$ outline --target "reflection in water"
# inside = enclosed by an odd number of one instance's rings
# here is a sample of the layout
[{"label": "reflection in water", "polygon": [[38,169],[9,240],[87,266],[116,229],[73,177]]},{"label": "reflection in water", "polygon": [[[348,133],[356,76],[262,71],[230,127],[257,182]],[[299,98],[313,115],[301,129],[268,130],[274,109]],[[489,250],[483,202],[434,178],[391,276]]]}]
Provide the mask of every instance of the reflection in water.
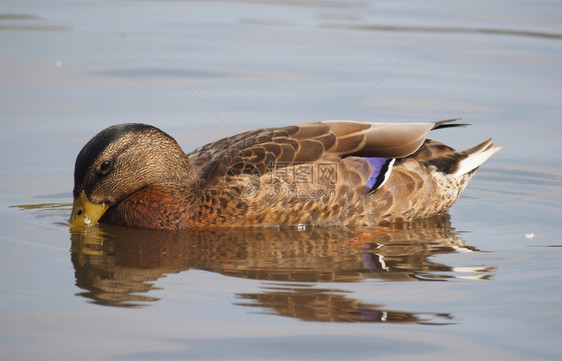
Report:
[{"label": "reflection in water", "polygon": [[380,229],[315,229],[299,230],[295,228],[278,230],[234,229],[219,231],[174,232],[137,230],[104,225],[80,231],[71,231],[71,257],[76,273],[77,286],[85,291],[79,294],[99,304],[118,306],[137,306],[157,299],[146,294],[156,287],[154,282],[168,273],[175,273],[195,268],[235,277],[274,281],[263,285],[263,292],[256,294],[238,294],[238,305],[264,308],[266,312],[307,320],[349,322],[387,322],[450,323],[450,316],[445,314],[428,314],[385,310],[383,306],[363,303],[341,290],[316,288],[309,283],[324,282],[355,282],[367,279],[375,281],[398,281],[443,280],[462,277],[487,279],[494,273],[494,267],[465,267],[461,269],[429,261],[430,256],[455,252],[469,252],[478,250],[465,245],[450,226],[448,215]]},{"label": "reflection in water", "polygon": [[29,30],[32,31],[71,31],[68,27],[59,26],[28,24],[5,24],[1,22],[5,21],[22,21],[26,22],[33,21],[38,21],[42,20],[39,16],[35,15],[27,14],[14,14],[0,13],[0,30],[5,30],[14,31],[12,30],[21,31]]},{"label": "reflection in water", "polygon": [[483,34],[496,35],[519,36],[553,39],[562,39],[562,34],[536,31],[509,29],[483,28],[446,27],[416,26],[401,26],[387,25],[365,24],[349,24],[328,23],[320,25],[326,28],[345,29],[369,31],[403,32],[441,33],[450,34],[458,33],[465,34]]},{"label": "reflection in water", "polygon": [[433,324],[440,325],[454,323],[453,317],[446,313],[428,313],[387,310],[381,305],[368,304],[356,299],[350,298],[343,294],[348,291],[333,289],[307,288],[299,285],[291,287],[264,287],[264,292],[258,294],[246,293],[237,296],[247,302],[235,303],[241,306],[259,307],[267,310],[262,314],[267,314],[287,316],[306,321],[335,322],[376,322]]}]

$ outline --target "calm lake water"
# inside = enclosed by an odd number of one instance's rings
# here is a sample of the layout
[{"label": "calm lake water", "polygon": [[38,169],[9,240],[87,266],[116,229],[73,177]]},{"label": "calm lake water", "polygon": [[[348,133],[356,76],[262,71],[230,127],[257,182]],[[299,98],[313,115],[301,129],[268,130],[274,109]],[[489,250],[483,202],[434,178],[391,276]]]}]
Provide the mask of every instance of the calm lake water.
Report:
[{"label": "calm lake water", "polygon": [[[0,9],[0,225],[0,340],[3,360],[287,360],[300,359],[323,360],[417,359],[428,360],[557,360],[561,359],[562,311],[562,3],[554,1],[303,1],[74,1],[4,0]],[[216,139],[253,128],[341,118],[364,121],[427,122],[461,116],[471,127],[435,131],[434,138],[458,148],[468,148],[491,136],[505,149],[486,162],[448,215],[390,229],[191,232],[180,233],[139,231],[102,225],[80,233],[68,229],[75,156],[88,139],[104,127],[120,122],[146,122],[173,134],[186,152]]]}]

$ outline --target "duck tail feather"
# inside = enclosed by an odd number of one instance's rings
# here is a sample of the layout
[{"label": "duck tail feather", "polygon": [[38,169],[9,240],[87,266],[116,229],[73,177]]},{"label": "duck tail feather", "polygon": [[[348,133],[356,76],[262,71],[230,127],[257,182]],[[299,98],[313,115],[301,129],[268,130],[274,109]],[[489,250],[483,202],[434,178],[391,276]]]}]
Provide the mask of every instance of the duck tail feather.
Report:
[{"label": "duck tail feather", "polygon": [[465,152],[468,156],[460,161],[456,170],[453,175],[457,177],[468,173],[476,169],[494,154],[503,148],[501,146],[495,147],[490,138],[484,142],[476,146],[466,150]]},{"label": "duck tail feather", "polygon": [[454,118],[452,119],[448,119],[435,122],[433,127],[432,130],[439,129],[454,127],[467,126],[471,124],[465,123],[459,123],[449,124],[456,121],[461,119],[463,118]]}]

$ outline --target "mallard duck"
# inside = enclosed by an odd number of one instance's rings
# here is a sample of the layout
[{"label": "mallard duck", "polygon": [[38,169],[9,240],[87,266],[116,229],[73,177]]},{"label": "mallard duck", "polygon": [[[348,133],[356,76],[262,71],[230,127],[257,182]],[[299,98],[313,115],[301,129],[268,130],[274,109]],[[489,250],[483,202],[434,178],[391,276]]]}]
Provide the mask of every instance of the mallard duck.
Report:
[{"label": "mallard duck", "polygon": [[176,230],[214,228],[223,226],[346,225],[379,225],[429,217],[446,211],[456,201],[479,166],[502,147],[493,146],[491,139],[464,151],[457,151],[443,144],[425,138],[431,130],[460,125],[447,120],[433,123],[369,123],[349,121],[326,121],[250,131],[219,140],[186,154],[172,137],[155,127],[143,124],[120,124],[104,129],[92,138],[78,154],[75,166],[73,195],[74,199],[70,222],[75,227],[95,225],[98,221],[127,227]]}]

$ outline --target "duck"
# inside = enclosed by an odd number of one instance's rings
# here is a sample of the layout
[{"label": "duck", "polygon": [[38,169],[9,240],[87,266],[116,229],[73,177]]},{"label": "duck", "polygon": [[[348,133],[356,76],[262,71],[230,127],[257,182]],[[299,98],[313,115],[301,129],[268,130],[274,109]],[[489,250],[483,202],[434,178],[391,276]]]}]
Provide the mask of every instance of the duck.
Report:
[{"label": "duck", "polygon": [[137,123],[118,124],[102,130],[83,146],[76,159],[74,173],[73,204],[70,219],[70,227],[79,228],[93,226],[100,222],[126,227],[159,230],[199,230],[225,227],[338,226],[379,226],[431,217],[446,212],[460,196],[479,167],[501,148],[494,145],[491,138],[469,149],[459,152],[444,144],[427,138],[429,131],[465,125],[449,119],[430,123],[379,123],[348,121],[324,121],[248,131],[207,144],[186,154],[174,138],[154,126]]}]

